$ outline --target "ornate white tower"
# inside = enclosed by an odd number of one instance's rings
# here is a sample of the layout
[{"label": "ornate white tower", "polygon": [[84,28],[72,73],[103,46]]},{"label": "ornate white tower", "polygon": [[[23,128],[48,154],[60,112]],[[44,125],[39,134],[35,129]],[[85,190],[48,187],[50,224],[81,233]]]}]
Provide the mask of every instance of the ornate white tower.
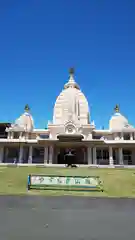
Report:
[{"label": "ornate white tower", "polygon": [[64,88],[60,94],[57,98],[55,103],[53,117],[53,124],[64,124],[69,121],[73,121],[76,124],[84,124],[84,125],[89,123],[89,110],[88,103],[86,98],[80,89],[80,88],[74,79],[74,69],[72,68],[70,68],[69,75],[69,80],[64,86]]}]

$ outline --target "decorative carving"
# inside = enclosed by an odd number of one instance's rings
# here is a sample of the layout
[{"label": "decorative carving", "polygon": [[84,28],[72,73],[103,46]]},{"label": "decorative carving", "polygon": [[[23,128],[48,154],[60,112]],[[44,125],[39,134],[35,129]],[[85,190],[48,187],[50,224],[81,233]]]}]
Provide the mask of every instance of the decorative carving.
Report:
[{"label": "decorative carving", "polygon": [[128,124],[127,124],[123,127],[126,128],[132,127]]},{"label": "decorative carving", "polygon": [[81,133],[83,132],[83,128],[82,127],[78,127],[78,132]]},{"label": "decorative carving", "polygon": [[65,132],[71,134],[75,133],[76,132],[76,128],[74,124],[73,125],[73,121],[68,121],[65,125]]}]

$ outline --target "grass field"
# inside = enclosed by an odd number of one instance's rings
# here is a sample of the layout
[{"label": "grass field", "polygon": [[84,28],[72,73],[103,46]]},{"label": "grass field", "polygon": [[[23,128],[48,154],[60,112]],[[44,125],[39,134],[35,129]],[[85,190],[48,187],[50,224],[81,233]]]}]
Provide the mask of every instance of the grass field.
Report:
[{"label": "grass field", "polygon": [[[75,169],[57,168],[52,168],[22,167],[5,167],[1,166],[0,169],[0,194],[2,195],[6,194],[10,195],[14,194],[33,195],[54,195],[56,196],[61,195],[96,196],[120,197],[135,197],[135,169],[97,169],[79,168]],[[41,191],[35,190],[27,191],[27,176],[32,173],[41,174],[73,175],[88,176],[95,176],[93,175],[99,176],[103,182],[104,188],[104,192],[83,192],[59,191],[39,190]]]}]

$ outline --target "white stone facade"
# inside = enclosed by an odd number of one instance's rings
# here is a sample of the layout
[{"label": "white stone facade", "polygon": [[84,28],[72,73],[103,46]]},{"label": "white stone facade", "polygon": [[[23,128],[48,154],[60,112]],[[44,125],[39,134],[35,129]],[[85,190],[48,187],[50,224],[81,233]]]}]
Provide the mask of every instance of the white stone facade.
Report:
[{"label": "white stone facade", "polygon": [[117,104],[114,113],[109,122],[109,129],[96,129],[95,123],[90,121],[90,115],[88,101],[80,89],[79,85],[75,82],[73,68],[70,71],[69,81],[64,86],[64,88],[55,101],[53,115],[53,121],[48,123],[48,129],[34,129],[34,122],[28,105],[26,105],[24,113],[10,127],[6,128],[7,135],[7,139],[3,138],[0,139],[0,163],[13,162],[23,163],[64,164],[66,154],[71,150],[75,156],[75,164],[104,165],[108,165],[112,166],[117,165],[135,165],[135,128],[129,124],[128,120],[120,113],[118,105]]}]

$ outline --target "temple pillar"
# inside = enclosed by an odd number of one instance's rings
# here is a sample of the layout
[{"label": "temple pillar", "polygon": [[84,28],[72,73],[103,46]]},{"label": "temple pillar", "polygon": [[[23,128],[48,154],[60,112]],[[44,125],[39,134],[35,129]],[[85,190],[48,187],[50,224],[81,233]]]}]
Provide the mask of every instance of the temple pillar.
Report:
[{"label": "temple pillar", "polygon": [[121,134],[121,140],[124,140],[124,135],[122,131]]},{"label": "temple pillar", "polygon": [[47,163],[52,164],[53,162],[53,153],[54,151],[53,146],[50,146],[49,149],[49,162]]},{"label": "temple pillar", "polygon": [[130,140],[133,140],[133,133],[131,131],[130,136]]},{"label": "temple pillar", "polygon": [[96,147],[94,147],[93,150],[93,164],[96,165],[97,164],[97,160]]},{"label": "temple pillar", "polygon": [[13,139],[14,137],[14,132],[11,132],[10,138]]},{"label": "temple pillar", "polygon": [[88,147],[87,150],[87,161],[88,165],[92,164],[92,151],[91,147]]},{"label": "temple pillar", "polygon": [[113,156],[113,150],[111,146],[109,146],[109,165],[112,165],[110,166],[114,165]]},{"label": "temple pillar", "polygon": [[44,163],[45,165],[48,161],[48,146],[45,146],[44,149]]},{"label": "temple pillar", "polygon": [[33,146],[31,146],[33,145],[29,146],[29,152],[28,163],[31,164],[32,164],[33,150]]},{"label": "temple pillar", "polygon": [[0,163],[4,162],[3,161],[4,153],[4,147],[0,147]]},{"label": "temple pillar", "polygon": [[11,137],[11,133],[9,131],[7,134],[7,139],[10,139]]},{"label": "temple pillar", "polygon": [[20,132],[19,137],[19,139],[22,139],[22,132]]},{"label": "temple pillar", "polygon": [[19,153],[19,163],[22,163],[23,161],[23,146],[20,146]]},{"label": "temple pillar", "polygon": [[120,147],[118,151],[119,153],[119,164],[122,165],[123,165],[123,149],[121,148]]}]

